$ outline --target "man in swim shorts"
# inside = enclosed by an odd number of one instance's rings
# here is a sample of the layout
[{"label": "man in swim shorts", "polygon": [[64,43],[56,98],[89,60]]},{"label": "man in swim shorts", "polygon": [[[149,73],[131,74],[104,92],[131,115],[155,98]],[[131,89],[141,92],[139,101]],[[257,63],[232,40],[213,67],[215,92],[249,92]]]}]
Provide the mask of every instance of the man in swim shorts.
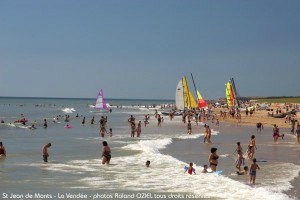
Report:
[{"label": "man in swim shorts", "polygon": [[258,168],[258,170],[260,169],[258,165],[256,164],[256,160],[257,159],[253,158],[253,162],[250,167],[250,184],[254,184],[253,185],[255,184],[256,175],[256,171]]},{"label": "man in swim shorts", "polygon": [[49,155],[47,151],[48,148],[51,147],[51,143],[49,143],[45,145],[42,147],[42,154],[44,162],[48,162],[48,159]]}]

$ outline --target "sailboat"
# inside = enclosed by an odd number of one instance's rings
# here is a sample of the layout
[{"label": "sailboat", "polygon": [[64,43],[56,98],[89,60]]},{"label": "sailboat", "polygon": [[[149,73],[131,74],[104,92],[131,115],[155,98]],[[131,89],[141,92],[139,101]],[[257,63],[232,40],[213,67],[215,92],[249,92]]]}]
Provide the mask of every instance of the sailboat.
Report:
[{"label": "sailboat", "polygon": [[228,108],[232,107],[236,107],[240,106],[240,99],[235,86],[234,79],[232,78],[225,84],[226,86],[226,96]]},{"label": "sailboat", "polygon": [[101,112],[106,112],[108,111],[108,107],[106,103],[105,102],[103,92],[101,88],[100,91],[99,91],[97,96],[96,103],[95,105],[91,105],[90,107],[96,109],[97,109]]},{"label": "sailboat", "polygon": [[190,93],[187,83],[185,75],[179,82],[177,86],[175,95],[176,107],[179,110],[190,109],[197,108],[198,107],[196,102],[191,92]]},{"label": "sailboat", "polygon": [[186,79],[185,75],[184,77],[181,78],[176,88],[175,97],[175,103],[177,111],[176,112],[173,110],[174,111],[160,112],[164,115],[168,115],[171,113],[173,113],[175,115],[180,115],[183,113],[180,111],[187,109],[191,109],[196,108],[198,107],[196,102],[192,94],[189,90]]},{"label": "sailboat", "polygon": [[197,91],[196,87],[192,73],[191,74],[192,80],[193,82],[197,97],[198,108],[203,108],[207,107],[207,105],[205,101],[198,90]]}]

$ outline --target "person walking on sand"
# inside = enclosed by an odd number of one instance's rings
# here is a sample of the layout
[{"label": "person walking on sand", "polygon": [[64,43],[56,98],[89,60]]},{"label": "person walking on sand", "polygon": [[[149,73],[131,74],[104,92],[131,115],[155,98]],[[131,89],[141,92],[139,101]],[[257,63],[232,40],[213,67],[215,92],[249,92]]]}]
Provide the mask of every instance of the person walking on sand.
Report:
[{"label": "person walking on sand", "polygon": [[255,135],[252,135],[249,141],[247,153],[248,154],[247,158],[248,156],[248,159],[252,159],[254,157],[255,149],[257,150],[257,148],[255,142]]},{"label": "person walking on sand", "polygon": [[250,176],[250,184],[256,185],[255,184],[256,176],[256,172],[257,168],[258,170],[260,169],[256,162],[256,160],[257,159],[253,158],[253,162],[250,167],[250,174],[249,172]]},{"label": "person walking on sand", "polygon": [[208,162],[210,167],[212,171],[216,171],[216,168],[218,164],[218,161],[217,161],[219,157],[216,152],[217,150],[217,148],[212,147],[211,150],[211,152],[208,158]]},{"label": "person walking on sand", "polygon": [[0,142],[0,157],[6,157],[6,151],[4,146],[2,142]]},{"label": "person walking on sand", "polygon": [[111,159],[111,151],[110,147],[109,147],[107,142],[105,141],[103,141],[102,146],[102,164],[109,164]]},{"label": "person walking on sand", "polygon": [[47,143],[49,144],[45,144],[42,148],[42,152],[43,160],[44,162],[48,162],[48,159],[49,155],[47,150],[50,146],[51,148],[51,143]]}]

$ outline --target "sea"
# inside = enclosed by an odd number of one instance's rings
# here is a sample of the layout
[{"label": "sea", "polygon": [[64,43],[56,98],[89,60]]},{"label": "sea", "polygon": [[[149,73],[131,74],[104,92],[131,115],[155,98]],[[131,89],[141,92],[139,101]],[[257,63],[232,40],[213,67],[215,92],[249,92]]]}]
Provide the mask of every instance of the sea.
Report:
[{"label": "sea", "polygon": [[[165,115],[161,128],[157,126],[156,112],[160,113],[168,108],[161,109],[161,104],[166,107],[175,102],[171,100],[105,99],[113,112],[101,112],[90,107],[95,101],[94,99],[5,97],[0,97],[0,120],[4,121],[0,126],[0,138],[7,152],[7,158],[0,158],[0,199],[275,199],[300,199],[298,187],[300,170],[298,153],[299,145],[295,144],[295,136],[287,134],[278,144],[273,144],[270,129],[266,128],[260,133],[256,133],[256,129],[252,127],[242,127],[237,125],[221,124],[217,126],[210,121],[204,121],[197,124],[193,122],[192,127],[193,135],[187,135],[187,128],[180,115],[171,120]],[[245,152],[249,138],[252,134],[256,134],[257,148],[256,154],[260,168],[257,173],[256,185],[248,185],[249,177],[236,175],[234,151],[236,147],[236,142],[240,141]],[[212,173],[201,173],[202,167],[206,164],[211,147],[218,147],[219,162],[217,169],[224,171],[219,175]],[[131,114],[137,121],[142,120],[142,128],[141,137],[130,137],[130,128],[128,120]],[[109,165],[101,165],[101,150],[103,141],[107,141],[112,151],[112,157]],[[104,138],[99,136],[99,121],[102,116],[107,116],[107,129],[112,128],[112,138],[107,133]],[[212,144],[203,143],[204,123],[211,125],[212,131]],[[53,145],[48,149],[49,157],[49,163],[43,163],[41,151],[42,146],[48,143]],[[191,162],[195,163],[196,175],[191,175],[184,173],[184,167]],[[13,122],[24,117],[29,120],[25,126]],[[149,124],[145,127],[143,122],[144,116],[149,114],[150,118]],[[64,122],[64,115],[70,115],[70,122]],[[33,131],[27,127],[33,124],[38,128]],[[54,123],[52,119],[58,116],[60,123]],[[47,129],[42,126],[46,118],[48,125]],[[144,167],[147,160],[151,162],[150,167]],[[94,115],[95,125],[89,122]],[[83,116],[87,121],[82,125]],[[63,128],[67,124],[73,128]],[[250,166],[250,161],[246,161],[246,165]]]}]

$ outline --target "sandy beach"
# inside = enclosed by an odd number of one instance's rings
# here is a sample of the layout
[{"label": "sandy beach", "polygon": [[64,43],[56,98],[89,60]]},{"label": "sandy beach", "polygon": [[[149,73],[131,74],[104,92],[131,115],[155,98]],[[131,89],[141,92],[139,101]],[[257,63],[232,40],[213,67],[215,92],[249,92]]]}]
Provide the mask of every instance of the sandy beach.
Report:
[{"label": "sandy beach", "polygon": [[[285,118],[274,118],[270,116],[268,116],[268,112],[271,113],[270,111],[262,110],[257,110],[259,111],[255,111],[252,116],[248,115],[247,117],[245,113],[246,112],[241,112],[241,118],[242,116],[241,122],[237,122],[237,120],[230,117],[229,116],[225,119],[224,119],[221,117],[219,117],[220,122],[223,122],[233,124],[238,124],[244,126],[257,126],[255,125],[259,122],[262,123],[264,127],[273,127],[274,123],[275,124],[280,128],[289,128],[292,126],[288,123],[285,123]],[[224,111],[227,109],[215,108],[213,112],[219,116],[220,112],[220,111]],[[276,111],[276,107],[270,107],[272,108]],[[295,119],[299,119],[298,115]],[[284,109],[283,109],[284,111],[286,110]]]}]

